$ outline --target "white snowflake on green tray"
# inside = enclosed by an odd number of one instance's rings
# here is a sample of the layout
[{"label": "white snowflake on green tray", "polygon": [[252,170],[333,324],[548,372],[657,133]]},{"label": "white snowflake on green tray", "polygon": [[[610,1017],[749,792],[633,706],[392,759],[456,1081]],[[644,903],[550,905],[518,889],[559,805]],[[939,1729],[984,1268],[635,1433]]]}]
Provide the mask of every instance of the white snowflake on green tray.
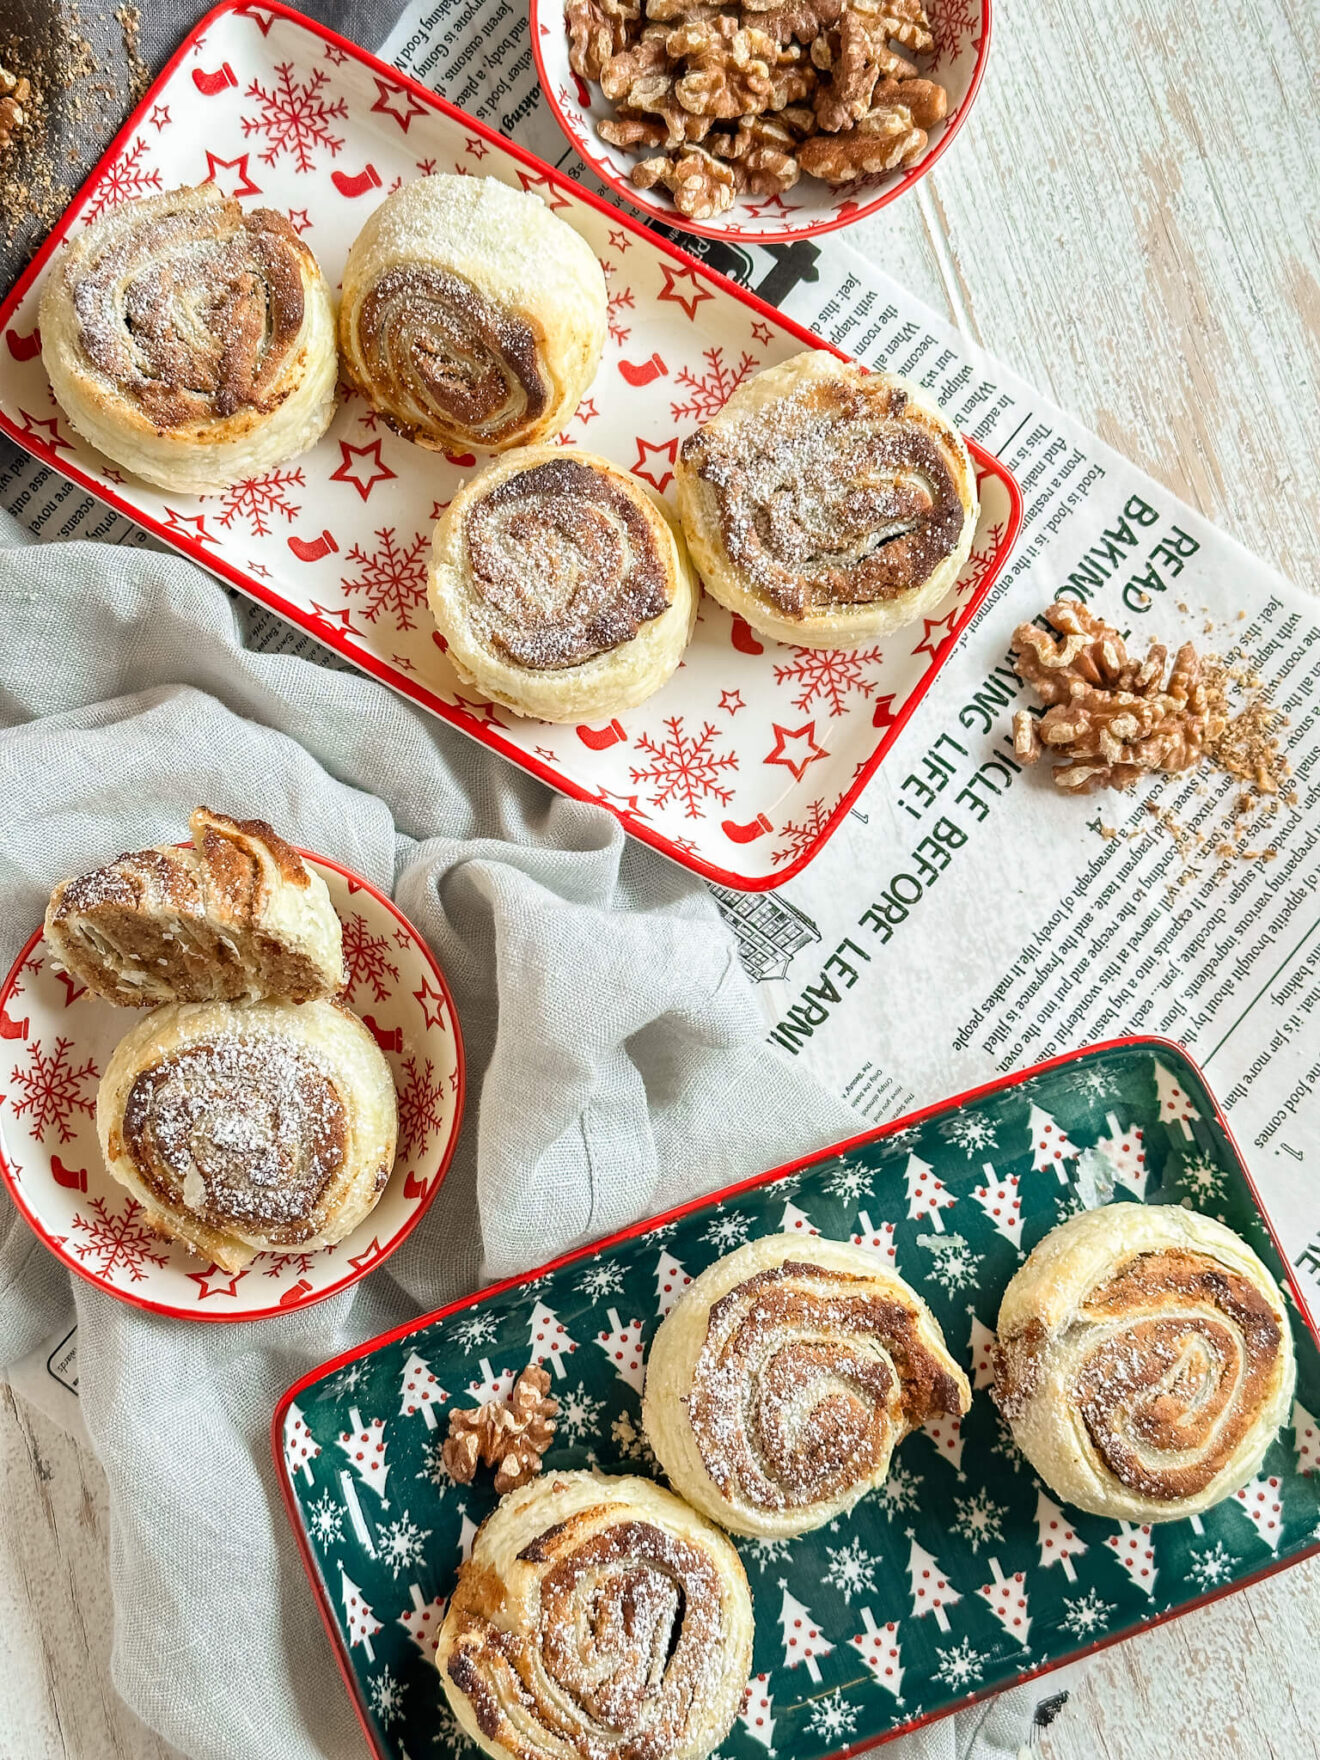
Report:
[{"label": "white snowflake on green tray", "polygon": [[381,1528],[379,1538],[379,1550],[382,1564],[388,1564],[396,1580],[401,1571],[419,1563],[424,1555],[423,1542],[430,1537],[431,1530],[419,1529],[406,1510],[401,1516]]},{"label": "white snowflake on green tray", "polygon": [[368,1684],[368,1698],[370,1704],[383,1726],[389,1727],[403,1715],[404,1682],[398,1679],[389,1667],[385,1665],[378,1675],[371,1677]]},{"label": "white snowflake on green tray", "polygon": [[842,1593],[846,1604],[851,1604],[852,1595],[875,1589],[876,1572],[881,1562],[877,1556],[867,1551],[859,1538],[854,1538],[841,1547],[826,1547],[829,1564],[823,1574],[826,1580]]},{"label": "white snowflake on green tray", "polygon": [[896,1515],[916,1508],[919,1501],[919,1488],[922,1482],[921,1476],[898,1462],[891,1466],[884,1483],[879,1487],[877,1496],[889,1514]]},{"label": "white snowflake on green tray", "polygon": [[786,1560],[791,1556],[792,1544],[787,1538],[761,1536],[743,1541],[743,1548],[759,1565],[766,1566]]},{"label": "white snowflake on green tray", "polygon": [[950,1525],[953,1531],[963,1538],[974,1553],[983,1546],[1003,1539],[1003,1522],[1008,1512],[1005,1506],[998,1504],[982,1489],[965,1498],[954,1498],[956,1514]]},{"label": "white snowflake on green tray", "polygon": [[437,1435],[427,1446],[423,1455],[421,1468],[414,1476],[419,1479],[425,1479],[442,1492],[455,1483],[443,1462],[444,1435]]},{"label": "white snowflake on green tray", "polygon": [[844,1697],[842,1689],[836,1689],[810,1702],[807,1709],[807,1723],[812,1732],[832,1745],[837,1745],[855,1730],[860,1709]]},{"label": "white snowflake on green tray", "polygon": [[994,1125],[981,1113],[969,1110],[957,1112],[938,1125],[940,1133],[950,1145],[961,1149],[969,1159],[995,1148],[997,1140]]},{"label": "white snowflake on green tray", "polygon": [[329,1397],[337,1401],[356,1391],[364,1377],[365,1371],[360,1361],[355,1361],[337,1374],[329,1383],[326,1390]]},{"label": "white snowflake on green tray", "polygon": [[916,1243],[932,1253],[931,1276],[950,1292],[976,1284],[981,1260],[961,1233],[919,1235]]},{"label": "white snowflake on green tray", "polygon": [[1014,1472],[1020,1472],[1027,1463],[1014,1438],[1010,1427],[1001,1414],[996,1413],[996,1439],[990,1446],[992,1453],[1004,1457]]},{"label": "white snowflake on green tray", "polygon": [[746,1242],[750,1228],[750,1220],[748,1216],[737,1211],[728,1211],[721,1208],[716,1213],[700,1238],[722,1254],[729,1252]]},{"label": "white snowflake on green tray", "polygon": [[1202,1590],[1214,1587],[1228,1580],[1234,1571],[1236,1561],[1221,1542],[1215,1542],[1212,1546],[1192,1551],[1187,1567],[1188,1574]]},{"label": "white snowflake on green tray", "polygon": [[963,1638],[959,1643],[948,1647],[937,1647],[936,1654],[939,1660],[933,1674],[955,1692],[964,1690],[979,1680],[984,1668],[984,1659],[973,1647],[969,1639]]},{"label": "white snowflake on green tray", "polygon": [[870,1169],[862,1165],[842,1160],[825,1175],[823,1181],[824,1187],[830,1194],[849,1202],[854,1202],[871,1189],[872,1174]]},{"label": "white snowflake on green tray", "polygon": [[1179,1181],[1198,1206],[1221,1200],[1225,1194],[1227,1179],[1226,1171],[1203,1152],[1183,1163],[1179,1171]]},{"label": "white snowflake on green tray", "polygon": [[478,1752],[462,1728],[448,1703],[442,1698],[428,1709],[427,1716],[432,1735],[432,1745],[441,1752],[468,1760]]},{"label": "white snowflake on green tray", "polygon": [[580,1277],[579,1284],[582,1294],[593,1302],[622,1290],[624,1281],[622,1269],[615,1263],[607,1261],[598,1261],[587,1268]]},{"label": "white snowflake on green tray", "polygon": [[577,1442],[596,1432],[605,1403],[587,1394],[584,1384],[579,1384],[576,1389],[559,1396],[559,1409],[556,1420],[558,1434],[566,1442]]},{"label": "white snowflake on green tray", "polygon": [[470,1313],[453,1325],[452,1337],[464,1350],[471,1351],[490,1343],[496,1335],[496,1322],[490,1314],[478,1309]]},{"label": "white snowflake on green tray", "polygon": [[1063,1601],[1064,1612],[1061,1617],[1061,1625],[1077,1638],[1084,1638],[1105,1628],[1109,1615],[1113,1613],[1115,1606],[1102,1600],[1093,1588],[1076,1597],[1065,1597]]},{"label": "white snowflake on green tray", "polygon": [[615,1419],[611,1427],[611,1437],[621,1457],[625,1459],[634,1460],[655,1466],[655,1458],[648,1442],[630,1415],[625,1411]]},{"label": "white snowflake on green tray", "polygon": [[323,1548],[328,1548],[342,1537],[344,1512],[328,1491],[308,1506],[308,1525]]}]

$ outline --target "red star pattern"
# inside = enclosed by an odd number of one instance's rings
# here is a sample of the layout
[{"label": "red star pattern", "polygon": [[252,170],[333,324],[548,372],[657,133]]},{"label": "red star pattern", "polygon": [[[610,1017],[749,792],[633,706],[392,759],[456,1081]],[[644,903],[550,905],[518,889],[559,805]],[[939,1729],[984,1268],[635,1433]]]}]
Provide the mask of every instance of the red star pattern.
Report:
[{"label": "red star pattern", "polygon": [[198,1285],[199,1292],[197,1300],[203,1302],[213,1296],[237,1298],[237,1284],[248,1274],[244,1269],[232,1275],[213,1263],[203,1271],[186,1273],[187,1277]]},{"label": "red star pattern", "polygon": [[398,122],[403,132],[407,133],[412,120],[427,113],[428,107],[419,101],[411,91],[395,86],[377,76],[374,81],[379,94],[377,101],[371,106],[372,113],[380,113],[391,117]]},{"label": "red star pattern", "polygon": [[246,564],[248,571],[264,579],[269,579],[271,572],[269,568],[257,561],[249,559]]},{"label": "red star pattern", "polygon": [[111,484],[122,485],[125,481],[124,475],[112,466],[104,466],[101,472],[102,476]]},{"label": "red star pattern", "polygon": [[673,479],[673,469],[664,470],[658,478],[648,464],[648,455],[667,461],[670,467],[675,463],[678,444],[677,436],[664,443],[650,443],[637,436],[638,455],[633,467],[633,474],[646,481],[661,493]]},{"label": "red star pattern", "polygon": [[557,187],[548,176],[519,170],[518,176],[524,192],[540,194],[552,211],[569,208],[570,204],[569,200]]},{"label": "red star pattern", "polygon": [[600,413],[597,405],[594,399],[584,399],[579,405],[576,412],[576,417],[585,426]]},{"label": "red star pattern", "polygon": [[158,104],[153,107],[147,120],[159,131],[169,124],[171,119],[169,106]]},{"label": "red star pattern", "polygon": [[63,450],[73,451],[71,444],[60,435],[56,418],[36,418],[20,407],[19,413],[22,418],[22,433],[32,439],[41,447],[52,452]]},{"label": "red star pattern", "polygon": [[776,740],[775,748],[762,760],[767,764],[781,765],[792,773],[796,781],[801,782],[810,763],[828,757],[827,749],[818,743],[815,736],[815,724],[814,719],[795,729],[788,729],[772,722]]},{"label": "red star pattern", "polygon": [[290,224],[296,233],[300,235],[310,229],[312,224],[308,210],[304,209],[300,210],[288,209],[288,217]]},{"label": "red star pattern", "polygon": [[557,758],[558,754],[552,749],[539,746],[532,748],[536,755],[548,762],[555,762]]},{"label": "red star pattern", "polygon": [[[367,500],[374,485],[379,482],[395,478],[397,474],[383,462],[381,457],[382,439],[377,439],[368,446],[357,447],[346,441],[340,441],[341,463],[331,474],[330,480],[352,483],[363,500]],[[354,465],[355,459],[370,460],[373,468],[365,477]]]},{"label": "red star pattern", "polygon": [[313,622],[320,625],[323,633],[337,636],[363,634],[351,624],[351,614],[349,609],[324,607],[315,601],[310,601],[315,616]]},{"label": "red star pattern", "polygon": [[343,65],[347,59],[347,55],[345,51],[331,44],[326,44],[323,58],[335,65]]},{"label": "red star pattern", "polygon": [[632,245],[632,240],[626,232],[621,229],[613,230],[609,232],[609,240],[612,247],[622,253],[627,251]]},{"label": "red star pattern", "polygon": [[480,162],[490,151],[488,144],[479,137],[465,137],[465,152]]},{"label": "red star pattern", "polygon": [[[432,989],[427,976],[423,973],[421,989],[411,993],[422,1007],[426,1028],[444,1027],[444,1018],[445,1000],[442,992]],[[431,1009],[431,1004],[435,1004],[435,1012],[433,1016]]]},{"label": "red star pattern", "polygon": [[470,716],[485,725],[505,730],[506,724],[500,719],[496,706],[488,700],[475,701],[467,699],[456,693],[453,700],[453,706],[464,711]]},{"label": "red star pattern", "polygon": [[206,529],[206,515],[202,514],[191,516],[181,514],[176,510],[167,506],[165,510],[167,517],[165,530],[186,537],[195,542],[216,543],[219,539]]},{"label": "red star pattern", "polygon": [[718,707],[733,716],[746,704],[739,691],[735,690],[722,690]]},{"label": "red star pattern", "polygon": [[942,658],[954,639],[954,627],[960,615],[960,609],[956,607],[946,617],[936,620],[923,618],[924,631],[922,639],[911,651],[914,656],[924,653],[929,655],[932,667]]},{"label": "red star pattern", "polygon": [[[261,193],[261,187],[252,180],[249,171],[250,154],[244,153],[230,160],[220,158],[208,150],[206,154],[207,166],[207,181],[215,183],[222,195],[230,198],[256,195]],[[222,172],[230,173],[229,177],[221,177]]]},{"label": "red star pattern", "polygon": [[772,338],[772,331],[770,325],[758,320],[752,322],[751,331],[753,340],[762,344],[769,344]]},{"label": "red star pattern", "polygon": [[349,1259],[348,1263],[355,1270],[359,1271],[363,1270],[381,1256],[382,1250],[377,1237],[373,1236],[369,1244],[360,1255]]},{"label": "red star pattern", "polygon": [[[664,282],[663,290],[656,296],[658,303],[674,303],[680,306],[691,321],[695,322],[697,308],[702,303],[714,297],[708,288],[703,287],[698,280],[695,271],[689,268],[677,269],[666,263],[661,265]],[[688,292],[681,291],[684,286]]]}]

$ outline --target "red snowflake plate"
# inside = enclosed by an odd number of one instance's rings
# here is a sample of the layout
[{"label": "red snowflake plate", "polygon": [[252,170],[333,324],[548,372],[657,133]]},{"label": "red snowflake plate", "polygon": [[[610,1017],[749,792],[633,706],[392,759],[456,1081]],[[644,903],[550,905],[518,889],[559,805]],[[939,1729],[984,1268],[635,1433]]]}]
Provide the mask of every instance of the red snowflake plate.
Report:
[{"label": "red snowflake plate", "polygon": [[561,128],[590,169],[615,192],[653,218],[695,234],[739,242],[767,243],[824,234],[866,217],[887,206],[925,175],[948,148],[971,108],[983,76],[991,35],[991,0],[927,0],[935,47],[920,71],[944,85],[949,99],[948,116],[930,132],[926,148],[916,163],[902,171],[860,178],[835,188],[807,176],[784,195],[738,201],[730,211],[708,221],[695,221],[678,214],[664,189],[643,192],[630,182],[630,172],[640,156],[612,147],[596,133],[597,122],[615,116],[616,106],[604,97],[598,85],[585,83],[570,67],[563,0],[530,0],[532,46],[543,91]]},{"label": "red snowflake plate", "polygon": [[303,852],[325,880],[344,927],[348,1001],[372,1031],[390,1063],[400,1102],[399,1152],[392,1178],[374,1211],[351,1236],[334,1247],[311,1253],[259,1254],[250,1267],[232,1275],[150,1232],[140,1205],[105,1171],[95,1127],[96,1086],[116,1043],[140,1016],[99,1000],[54,967],[40,929],[29,939],[0,992],[0,1175],[21,1212],[44,1243],[72,1271],[127,1303],[189,1320],[230,1321],[268,1318],[323,1299],[355,1282],[386,1259],[419,1222],[445,1177],[457,1139],[463,1106],[465,1057],[449,987],[425,942],[383,893],[328,859]]},{"label": "red snowflake plate", "polygon": [[59,239],[123,198],[210,175],[224,190],[288,212],[335,281],[353,237],[382,195],[403,179],[436,170],[488,175],[537,191],[592,242],[610,278],[612,331],[601,369],[562,442],[587,444],[667,491],[681,437],[717,408],[743,375],[819,343],[806,331],[402,76],[284,7],[227,3],[204,19],[173,58],[0,312],[0,430],[162,539],[409,698],[568,795],[607,806],[631,834],[708,878],[745,891],[772,888],[802,869],[841,821],[931,684],[1004,562],[1021,523],[1021,498],[1006,469],[973,443],[983,510],[968,568],[932,617],[856,653],[799,650],[761,640],[708,598],[683,665],[662,691],[636,710],[596,725],[557,727],[512,715],[459,684],[425,610],[425,568],[432,525],[475,457],[449,461],[392,436],[358,398],[347,399],[320,445],[282,469],[207,499],[165,494],[129,480],[78,439],[53,401],[37,348],[36,313],[47,260]]}]

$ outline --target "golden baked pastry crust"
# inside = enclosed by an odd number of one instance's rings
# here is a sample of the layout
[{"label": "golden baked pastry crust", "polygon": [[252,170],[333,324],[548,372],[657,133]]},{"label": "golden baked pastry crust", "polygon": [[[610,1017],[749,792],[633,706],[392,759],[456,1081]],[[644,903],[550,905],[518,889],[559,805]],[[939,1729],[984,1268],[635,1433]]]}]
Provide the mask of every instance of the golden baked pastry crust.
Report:
[{"label": "golden baked pastry crust", "polygon": [[702,581],[710,593],[761,633],[783,642],[812,647],[848,647],[875,639],[934,608],[955,582],[969,553],[979,509],[974,470],[962,440],[918,389],[891,375],[872,375],[821,351],[811,351],[756,374],[737,387],[720,413],[684,441],[676,465],[678,503],[685,536]]},{"label": "golden baked pastry crust", "polygon": [[1223,1223],[1177,1206],[1151,1206],[1122,1202],[1074,1216],[1044,1237],[1009,1284],[1000,1307],[995,1395],[1018,1445],[1041,1477],[1062,1498],[1091,1513],[1142,1523],[1179,1519],[1208,1509],[1251,1479],[1289,1410],[1296,1372],[1283,1294],[1255,1253]]}]

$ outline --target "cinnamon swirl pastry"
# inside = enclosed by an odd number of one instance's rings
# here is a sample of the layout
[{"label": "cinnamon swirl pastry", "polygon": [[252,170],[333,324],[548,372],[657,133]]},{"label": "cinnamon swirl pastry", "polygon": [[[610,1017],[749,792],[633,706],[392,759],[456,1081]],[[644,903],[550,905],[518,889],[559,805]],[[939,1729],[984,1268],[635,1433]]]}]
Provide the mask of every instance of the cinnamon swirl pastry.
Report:
[{"label": "cinnamon swirl pastry", "polygon": [[586,241],[536,197],[489,178],[433,175],[402,186],[372,214],[348,253],[340,315],[340,337],[345,375],[399,434],[428,448],[449,452],[475,447],[496,452],[537,441],[562,429],[594,377],[606,337],[607,300],[603,270]]},{"label": "cinnamon swirl pastry", "polygon": [[545,446],[517,450],[489,464],[456,495],[436,529],[429,585],[430,608],[460,677],[509,708],[553,722],[575,722],[631,707],[653,693],[673,673],[692,634],[699,594],[682,539],[659,498],[626,472],[588,452]]},{"label": "cinnamon swirl pastry", "polygon": [[686,1291],[655,1335],[647,1365],[642,1421],[653,1450],[678,1493],[735,1534],[772,1537],[798,1535],[832,1520],[885,1480],[895,1444],[939,1413],[961,1415],[971,1403],[967,1377],[949,1354],[935,1318],[914,1291],[867,1249],[815,1237],[775,1236],[753,1241],[709,1267]]},{"label": "cinnamon swirl pastry", "polygon": [[545,1475],[506,1497],[481,1527],[441,1628],[434,1656],[448,1699],[465,1734],[498,1760],[701,1760],[725,1737],[742,1703],[752,1663],[753,1619],[747,1579],[739,1557],[726,1538],[675,1497],[646,1479],[568,1472]]},{"label": "cinnamon swirl pastry", "polygon": [[278,1003],[165,1005],[140,1020],[114,1050],[97,1094],[97,1129],[108,1170],[144,1206],[154,1227],[231,1272],[243,1269],[259,1251],[321,1248],[343,1240],[373,1208],[388,1181],[396,1155],[397,1111],[393,1080],[382,1052],[362,1021],[336,1002],[321,1000],[300,1004]]},{"label": "cinnamon swirl pastry", "polygon": [[1019,1446],[1045,1482],[1066,1500],[1091,1513],[1145,1524],[1196,1515],[1251,1480],[1290,1406],[1295,1376],[1291,1335],[1282,1293],[1255,1253],[1225,1225],[1184,1208],[1123,1202],[1068,1219],[1041,1241],[1007,1287],[999,1314],[995,1398]]},{"label": "cinnamon swirl pastry", "polygon": [[338,369],[332,300],[316,258],[283,216],[267,208],[245,212],[206,183],[120,204],[65,243],[54,260],[39,311],[42,357],[56,398],[77,430],[113,461],[159,487],[203,495],[262,473],[314,445],[333,416]]},{"label": "cinnamon swirl pastry", "polygon": [[683,443],[676,468],[679,507],[689,547],[707,591],[765,636],[806,647],[849,647],[884,634],[931,610],[953,585],[969,553],[979,508],[974,471],[962,440],[921,393],[894,375],[872,375],[822,352],[807,352],[751,377],[736,389],[720,413]]},{"label": "cinnamon swirl pastry", "polygon": [[112,863],[57,885],[46,912],[45,939],[59,964],[96,994],[119,1006],[140,1007],[166,1002],[275,997],[299,1002],[335,994],[345,983],[341,925],[323,879],[263,820],[238,821],[199,806],[190,817],[193,849],[159,846],[120,856]]}]

